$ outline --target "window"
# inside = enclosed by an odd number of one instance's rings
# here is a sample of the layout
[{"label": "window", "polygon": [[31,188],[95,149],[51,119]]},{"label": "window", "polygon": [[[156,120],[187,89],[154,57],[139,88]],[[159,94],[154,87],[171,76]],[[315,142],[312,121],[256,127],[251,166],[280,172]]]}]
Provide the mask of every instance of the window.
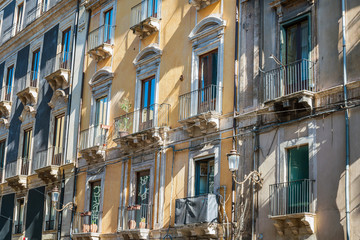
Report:
[{"label": "window", "polygon": [[207,160],[200,160],[196,161],[195,170],[195,194],[196,196],[210,193],[214,193],[214,158]]},{"label": "window", "polygon": [[305,212],[309,210],[309,174],[309,149],[308,145],[287,149],[288,163],[288,212],[293,213],[301,212]]},{"label": "window", "polygon": [[29,164],[30,158],[31,148],[32,142],[31,144],[32,134],[32,129],[28,129],[24,131],[23,140],[22,158],[21,161],[21,175],[28,175]]},{"label": "window", "polygon": [[112,34],[113,16],[113,9],[111,9],[106,12],[105,13],[105,17],[104,15],[105,20],[104,25],[104,43],[106,43],[110,44],[111,42]]},{"label": "window", "polygon": [[63,144],[64,128],[64,124],[65,116],[63,115],[62,115],[55,117],[54,133],[53,146],[53,152],[52,165],[61,165],[62,161],[63,149]]},{"label": "window", "polygon": [[47,11],[48,9],[48,4],[49,0],[42,0],[42,11],[43,13]]},{"label": "window", "polygon": [[141,104],[140,123],[139,130],[144,130],[153,126],[153,121],[154,115],[153,117],[154,112],[155,94],[155,78],[154,76],[142,81],[142,85]]},{"label": "window", "polygon": [[108,100],[107,96],[103,97],[96,100],[96,108],[95,117],[94,132],[95,144],[98,145],[105,144],[106,142],[106,129],[103,128],[103,125],[106,125],[107,121],[107,106]]},{"label": "window", "polygon": [[17,19],[17,23],[16,30],[18,32],[22,30],[23,20],[23,18],[24,4],[22,3],[18,5]]},{"label": "window", "polygon": [[11,101],[11,97],[12,87],[14,75],[14,66],[10,66],[12,67],[9,67],[7,71],[7,75],[5,94],[5,100],[7,101]]},{"label": "window", "polygon": [[24,212],[24,199],[22,198],[18,199],[17,199],[15,211],[16,211],[15,216],[15,221],[14,234],[18,234],[23,232],[23,228]]},{"label": "window", "polygon": [[309,57],[309,28],[308,19],[297,22],[297,23],[286,26],[287,25],[284,26],[286,34],[286,47],[285,52],[286,50],[285,60],[286,64],[289,64],[299,60],[306,59],[310,58]]},{"label": "window", "polygon": [[147,12],[148,17],[152,17],[157,18],[158,8],[158,0],[148,0],[147,2],[148,4],[148,8],[147,6],[148,14]]},{"label": "window", "polygon": [[2,181],[2,177],[4,165],[5,157],[5,150],[6,140],[2,140],[1,142],[0,140],[0,182]]},{"label": "window", "polygon": [[61,62],[61,68],[68,69],[70,65],[70,48],[71,32],[71,28],[66,29],[68,30],[63,31],[62,36],[62,45]]},{"label": "window", "polygon": [[39,65],[40,53],[40,49],[37,49],[37,50],[33,52],[32,64],[31,75],[31,81],[30,85],[33,87],[35,87],[37,86],[38,76]]},{"label": "window", "polygon": [[90,202],[90,206],[91,216],[90,223],[91,225],[96,224],[94,225],[99,226],[100,213],[100,209],[101,189],[101,181],[94,181],[96,182],[91,182]]},{"label": "window", "polygon": [[45,231],[52,230],[56,229],[55,228],[56,211],[55,211],[52,200],[51,193],[51,192],[46,195],[46,196],[45,221]]}]

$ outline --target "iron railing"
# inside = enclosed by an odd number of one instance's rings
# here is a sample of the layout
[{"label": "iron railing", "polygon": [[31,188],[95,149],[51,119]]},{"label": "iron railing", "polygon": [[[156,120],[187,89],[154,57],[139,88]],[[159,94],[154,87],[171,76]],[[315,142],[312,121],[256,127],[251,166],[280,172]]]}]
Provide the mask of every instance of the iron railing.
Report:
[{"label": "iron railing", "polygon": [[29,71],[25,76],[21,78],[18,82],[20,82],[20,91],[25,89],[29,87],[37,87],[39,76],[39,71]]},{"label": "iron railing", "polygon": [[6,163],[5,170],[5,178],[14,177],[12,176],[21,175],[28,175],[29,173],[30,159],[28,158],[21,158],[16,161]]},{"label": "iron railing", "polygon": [[138,229],[151,229],[152,225],[151,221],[152,219],[152,205],[148,204],[138,204],[140,205],[136,205],[125,207],[126,208],[121,208],[121,230]]},{"label": "iron railing", "polygon": [[71,66],[71,63],[72,55],[71,51],[63,51],[59,53],[54,57],[48,60],[47,60],[45,69],[43,70],[45,71],[44,76],[47,76],[57,71],[58,70],[63,69],[70,70]]},{"label": "iron railing", "polygon": [[316,78],[315,63],[305,59],[302,59],[289,64],[278,67],[278,68],[267,71],[263,74],[264,100],[264,102],[268,101],[284,96],[294,93],[302,91],[316,92]]},{"label": "iron railing", "polygon": [[92,211],[94,212],[90,212],[78,213],[80,212],[75,213],[74,219],[73,232],[74,234],[85,233],[95,233],[99,232],[99,229],[101,220],[102,212],[96,212]]},{"label": "iron railing", "polygon": [[279,216],[292,214],[303,213],[315,213],[314,198],[314,180],[305,179],[289,182],[279,183],[270,185],[270,212],[271,216]]},{"label": "iron railing", "polygon": [[30,159],[26,157],[24,157],[20,159],[20,167],[21,167],[20,171],[20,175],[28,175],[29,173],[29,171]]},{"label": "iron railing", "polygon": [[34,159],[32,165],[32,167],[33,171],[47,166],[54,165],[60,166],[62,163],[63,155],[64,151],[63,147],[62,147],[53,146],[49,148],[41,151],[36,152],[36,154],[34,154]]},{"label": "iron railing", "polygon": [[12,86],[5,86],[1,88],[0,91],[1,96],[0,100],[3,101],[11,101]]},{"label": "iron railing", "polygon": [[110,44],[112,43],[112,39],[114,34],[115,26],[111,25],[107,25],[105,24],[95,29],[89,33],[88,39],[88,51],[92,50],[101,45],[105,43]]},{"label": "iron railing", "polygon": [[188,93],[184,94],[179,97],[180,106],[179,119],[180,121],[197,115],[209,112],[214,112],[221,113],[222,94],[223,88],[217,85],[210,85],[210,86],[192,91]]},{"label": "iron railing", "polygon": [[124,137],[124,136],[139,132],[158,127],[164,127],[169,125],[169,115],[170,105],[165,103],[161,104],[153,104],[146,108],[140,109],[130,113],[127,113],[115,119],[114,125],[115,129],[113,139]]},{"label": "iron railing", "polygon": [[157,6],[153,4],[153,0],[143,0],[143,1],[131,8],[131,26],[134,26],[138,24],[146,19],[150,17],[156,18],[158,17],[157,10],[152,8],[157,7]]},{"label": "iron railing", "polygon": [[55,228],[55,220],[49,220],[45,222],[45,230],[47,231],[56,229]]},{"label": "iron railing", "polygon": [[4,31],[3,35],[2,36],[2,43],[6,42],[7,41],[14,36],[14,29],[16,28],[15,25],[13,25],[11,26],[5,30]]},{"label": "iron railing", "polygon": [[38,5],[32,8],[32,9],[28,11],[27,16],[26,24],[28,25],[34,21],[39,17],[40,17],[40,16],[42,12],[42,3],[40,2],[36,4]]},{"label": "iron railing", "polygon": [[101,148],[106,149],[107,138],[108,128],[104,125],[97,125],[99,126],[94,126],[80,132],[80,144],[79,149],[82,150],[90,148],[97,146]]},{"label": "iron railing", "polygon": [[15,225],[14,230],[14,234],[18,234],[22,233],[22,230],[23,226],[22,222],[19,222],[19,223]]},{"label": "iron railing", "polygon": [[6,161],[5,170],[5,179],[8,178],[12,177],[18,174],[18,170],[17,172],[18,166],[18,161],[16,160],[17,161],[7,162]]}]

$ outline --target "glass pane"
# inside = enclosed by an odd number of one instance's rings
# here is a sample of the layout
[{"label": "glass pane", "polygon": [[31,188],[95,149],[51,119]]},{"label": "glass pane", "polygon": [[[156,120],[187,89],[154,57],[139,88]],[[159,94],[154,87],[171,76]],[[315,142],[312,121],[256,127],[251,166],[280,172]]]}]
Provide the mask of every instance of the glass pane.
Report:
[{"label": "glass pane", "polygon": [[214,160],[210,161],[209,162],[209,181],[208,185],[209,193],[214,193]]},{"label": "glass pane", "polygon": [[139,172],[137,176],[137,195],[136,204],[148,204],[149,200],[149,191],[150,175],[149,171],[145,171],[143,172]]},{"label": "glass pane", "polygon": [[297,25],[295,25],[288,28],[287,29],[287,56],[286,58],[287,64],[294,62],[297,60],[297,44],[296,37]]},{"label": "glass pane", "polygon": [[101,183],[102,182],[99,181],[91,183],[91,198],[90,206],[91,216],[91,220],[90,224],[94,224],[98,225],[99,223],[99,212],[100,208],[101,190]]},{"label": "glass pane", "polygon": [[305,21],[301,23],[301,58],[304,59],[308,59],[309,55],[309,32],[308,21]]}]

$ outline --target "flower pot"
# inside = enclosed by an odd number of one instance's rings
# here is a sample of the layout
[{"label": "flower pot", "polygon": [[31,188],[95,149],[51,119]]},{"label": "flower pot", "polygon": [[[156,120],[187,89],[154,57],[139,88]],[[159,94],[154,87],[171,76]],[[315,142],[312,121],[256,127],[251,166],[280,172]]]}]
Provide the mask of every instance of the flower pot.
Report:
[{"label": "flower pot", "polygon": [[140,222],[139,225],[140,230],[141,229],[145,229],[146,225],[146,223],[144,222]]},{"label": "flower pot", "polygon": [[118,137],[121,138],[126,136],[130,134],[129,133],[128,131],[118,131]]},{"label": "flower pot", "polygon": [[97,224],[91,224],[90,229],[92,233],[96,233],[98,229],[98,228]]},{"label": "flower pot", "polygon": [[90,226],[87,224],[83,224],[82,228],[82,232],[84,233],[88,233],[90,230]]},{"label": "flower pot", "polygon": [[141,205],[134,205],[132,209],[135,210],[140,210],[141,209]]},{"label": "flower pot", "polygon": [[129,220],[128,225],[129,223],[129,229],[135,229],[136,227],[136,221],[134,220]]}]

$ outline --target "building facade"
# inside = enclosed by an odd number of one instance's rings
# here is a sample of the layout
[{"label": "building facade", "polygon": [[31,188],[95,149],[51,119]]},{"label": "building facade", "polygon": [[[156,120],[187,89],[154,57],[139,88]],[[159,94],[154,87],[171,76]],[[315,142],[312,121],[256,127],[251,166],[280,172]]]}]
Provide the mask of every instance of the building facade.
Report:
[{"label": "building facade", "polygon": [[109,1],[90,1],[85,5],[90,15],[84,71],[84,86],[82,103],[81,130],[79,142],[79,159],[76,196],[77,210],[73,231],[73,239],[157,239],[168,238],[187,239],[191,238],[220,239],[229,237],[231,214],[231,194],[232,180],[226,157],[232,146],[232,133],[236,1],[202,1],[174,0],[170,1],[154,0],[139,1],[127,0]]},{"label": "building facade", "polygon": [[[345,27],[342,21],[342,1],[270,1],[242,1],[239,6],[241,22],[239,32],[240,45],[237,129],[242,164],[238,173],[239,178],[255,170],[262,173],[263,181],[262,187],[246,184],[242,193],[238,187],[236,214],[240,221],[235,235],[242,239],[356,239],[360,237],[358,210],[359,199],[358,195],[359,177],[358,120],[360,112],[358,107],[360,71],[358,67],[359,45],[359,18],[360,6],[358,1],[344,0]],[[349,116],[349,142],[346,141],[346,124],[345,115],[348,110]],[[346,148],[347,144],[349,148],[349,175],[346,174]],[[344,76],[347,72],[347,102],[344,96]],[[346,53],[343,49],[343,32],[345,28]],[[344,56],[346,56],[347,71],[344,72]],[[349,176],[349,187],[346,191],[346,180]],[[347,231],[346,220],[350,226]]]},{"label": "building facade", "polygon": [[[78,131],[74,131],[79,126],[80,104],[84,48],[86,33],[85,29],[87,20],[85,8],[80,8],[81,2],[62,0],[5,0],[0,2],[0,31],[1,35],[0,58],[0,81],[1,87],[0,110],[1,114],[0,127],[1,154],[0,165],[0,193],[1,197],[0,224],[0,239],[69,239],[70,234],[72,211],[56,211],[62,208],[62,203],[73,201],[74,175],[74,169],[76,158]],[[51,193],[55,186],[61,191],[60,204],[54,205],[51,198]]]}]

